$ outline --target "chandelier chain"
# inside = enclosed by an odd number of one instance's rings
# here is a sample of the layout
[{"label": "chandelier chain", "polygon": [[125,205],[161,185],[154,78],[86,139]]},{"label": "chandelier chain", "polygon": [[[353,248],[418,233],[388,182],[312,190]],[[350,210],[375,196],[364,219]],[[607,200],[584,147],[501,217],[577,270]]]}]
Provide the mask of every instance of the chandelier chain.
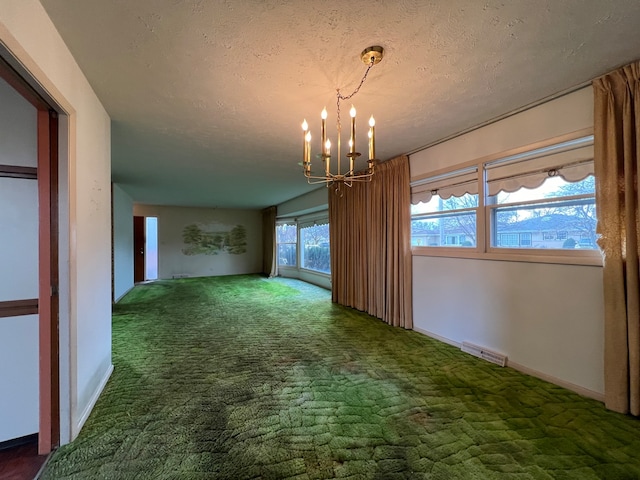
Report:
[{"label": "chandelier chain", "polygon": [[340,100],[348,100],[358,93],[363,84],[366,79],[369,72],[374,65],[375,61],[374,57],[372,57],[368,66],[359,84],[356,88],[350,95],[344,96],[340,93],[340,89],[337,89],[337,127],[339,132],[341,131],[340,110]]}]

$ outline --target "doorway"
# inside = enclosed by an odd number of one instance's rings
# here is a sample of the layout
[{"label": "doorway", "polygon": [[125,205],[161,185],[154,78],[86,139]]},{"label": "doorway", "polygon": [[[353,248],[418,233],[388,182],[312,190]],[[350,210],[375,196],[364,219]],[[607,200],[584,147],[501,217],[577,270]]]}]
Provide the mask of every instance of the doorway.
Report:
[{"label": "doorway", "polygon": [[9,445],[22,439],[37,436],[39,454],[46,454],[59,444],[60,433],[59,400],[58,273],[58,127],[57,112],[0,56],[0,95],[3,107],[0,113],[0,203],[5,206],[0,216],[0,246],[2,270],[0,277],[0,349],[1,354],[0,383],[8,388],[2,396],[0,412],[0,444]]},{"label": "doorway", "polygon": [[157,217],[134,216],[134,226],[133,230],[134,240],[134,284],[148,280],[156,280],[158,277],[158,221]]},{"label": "doorway", "polygon": [[145,280],[158,280],[158,217],[145,217]]}]

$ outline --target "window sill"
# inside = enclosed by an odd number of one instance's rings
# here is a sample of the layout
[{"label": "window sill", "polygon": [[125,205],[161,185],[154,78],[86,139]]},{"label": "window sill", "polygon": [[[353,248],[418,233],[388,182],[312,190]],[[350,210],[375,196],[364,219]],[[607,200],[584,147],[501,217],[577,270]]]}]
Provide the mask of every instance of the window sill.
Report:
[{"label": "window sill", "polygon": [[276,268],[278,268],[278,270],[286,270],[297,271],[298,269],[298,267],[294,265],[280,265]]},{"label": "window sill", "polygon": [[312,274],[324,277],[330,279],[331,279],[331,275],[330,273],[322,272],[314,270],[303,268],[302,267],[299,269],[301,273],[302,272],[309,274]]},{"label": "window sill", "polygon": [[602,254],[597,250],[570,250],[565,252],[557,250],[547,253],[542,253],[538,250],[508,249],[492,249],[488,252],[480,252],[474,249],[453,248],[441,247],[434,248],[424,247],[412,247],[412,256],[421,256],[456,258],[496,261],[505,261],[531,263],[564,264],[571,265],[602,266],[603,262]]}]

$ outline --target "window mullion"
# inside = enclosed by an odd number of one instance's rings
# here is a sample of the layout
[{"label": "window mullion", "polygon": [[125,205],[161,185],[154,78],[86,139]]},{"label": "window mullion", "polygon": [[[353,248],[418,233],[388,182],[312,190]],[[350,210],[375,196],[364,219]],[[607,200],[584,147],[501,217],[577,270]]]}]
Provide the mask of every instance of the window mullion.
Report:
[{"label": "window mullion", "polygon": [[486,252],[487,244],[487,235],[490,230],[486,221],[486,211],[484,207],[486,202],[485,187],[485,172],[482,164],[479,164],[477,168],[478,186],[478,205],[476,213],[476,223],[477,235],[476,250],[480,252]]}]

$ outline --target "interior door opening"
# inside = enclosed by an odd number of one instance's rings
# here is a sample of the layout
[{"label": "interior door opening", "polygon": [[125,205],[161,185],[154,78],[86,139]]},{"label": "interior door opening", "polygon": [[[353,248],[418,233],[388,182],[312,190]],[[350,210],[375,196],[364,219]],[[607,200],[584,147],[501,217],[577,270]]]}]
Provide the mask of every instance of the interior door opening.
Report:
[{"label": "interior door opening", "polygon": [[145,217],[145,280],[158,280],[158,221],[157,217]]}]

